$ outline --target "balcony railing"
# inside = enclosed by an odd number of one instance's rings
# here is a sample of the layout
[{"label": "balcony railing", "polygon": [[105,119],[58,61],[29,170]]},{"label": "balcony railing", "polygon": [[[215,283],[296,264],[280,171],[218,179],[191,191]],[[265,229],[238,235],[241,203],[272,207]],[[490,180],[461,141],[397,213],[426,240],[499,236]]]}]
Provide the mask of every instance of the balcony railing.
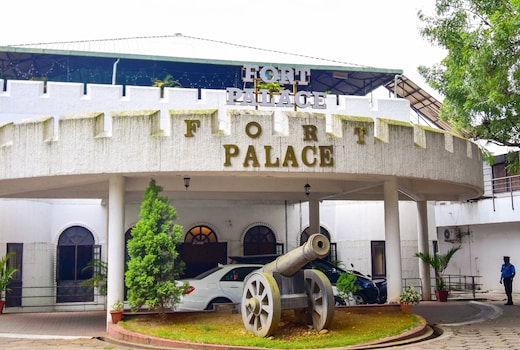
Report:
[{"label": "balcony railing", "polygon": [[495,203],[496,197],[502,197],[506,196],[510,197],[512,209],[514,210],[514,195],[520,195],[520,175],[516,175],[514,176],[510,176],[498,178],[491,179],[491,187],[493,202],[493,210],[496,211]]}]

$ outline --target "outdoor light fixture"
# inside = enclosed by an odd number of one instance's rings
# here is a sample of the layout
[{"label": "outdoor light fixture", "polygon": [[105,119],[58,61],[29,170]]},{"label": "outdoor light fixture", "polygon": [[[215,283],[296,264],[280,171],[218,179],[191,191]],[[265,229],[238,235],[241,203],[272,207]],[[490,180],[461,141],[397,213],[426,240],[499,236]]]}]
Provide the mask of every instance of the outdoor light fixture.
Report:
[{"label": "outdoor light fixture", "polygon": [[310,190],[311,186],[307,183],[307,185],[306,183],[304,187],[305,193],[308,197],[310,194]]},{"label": "outdoor light fixture", "polygon": [[185,177],[184,180],[184,185],[186,189],[187,190],[190,185],[190,179],[189,177]]}]

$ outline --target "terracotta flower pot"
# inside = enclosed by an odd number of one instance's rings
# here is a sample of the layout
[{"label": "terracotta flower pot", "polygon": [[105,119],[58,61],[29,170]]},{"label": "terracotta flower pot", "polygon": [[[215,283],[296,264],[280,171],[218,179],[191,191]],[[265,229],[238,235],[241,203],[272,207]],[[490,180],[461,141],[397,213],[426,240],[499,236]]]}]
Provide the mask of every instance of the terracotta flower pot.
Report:
[{"label": "terracotta flower pot", "polygon": [[413,305],[412,304],[402,303],[402,302],[400,303],[401,311],[404,313],[411,313]]},{"label": "terracotta flower pot", "polygon": [[113,325],[114,324],[118,324],[117,323],[122,320],[123,311],[110,311],[111,316]]}]

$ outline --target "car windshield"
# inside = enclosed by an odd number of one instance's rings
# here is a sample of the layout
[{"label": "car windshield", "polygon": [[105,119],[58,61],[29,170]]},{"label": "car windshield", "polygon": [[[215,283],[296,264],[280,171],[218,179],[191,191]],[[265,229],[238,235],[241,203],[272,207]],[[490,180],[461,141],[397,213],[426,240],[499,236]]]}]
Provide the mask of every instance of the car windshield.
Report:
[{"label": "car windshield", "polygon": [[323,271],[321,272],[332,273],[336,273],[340,274],[343,272],[347,272],[342,269],[336,266],[326,262],[322,260],[317,259],[309,263],[309,266],[316,269]]},{"label": "car windshield", "polygon": [[245,277],[251,273],[252,272],[259,269],[262,266],[248,266],[244,267],[241,267],[232,269],[224,275],[221,279],[221,281],[244,281]]},{"label": "car windshield", "polygon": [[192,278],[192,279],[196,280],[200,280],[203,279],[208,276],[221,269],[223,267],[217,266],[198,275]]}]

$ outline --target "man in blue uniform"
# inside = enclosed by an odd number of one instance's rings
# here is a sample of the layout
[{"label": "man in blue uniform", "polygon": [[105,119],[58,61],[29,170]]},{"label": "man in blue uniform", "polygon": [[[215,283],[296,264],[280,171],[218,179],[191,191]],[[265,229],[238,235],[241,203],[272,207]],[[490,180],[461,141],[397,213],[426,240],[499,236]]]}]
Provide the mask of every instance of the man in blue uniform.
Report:
[{"label": "man in blue uniform", "polygon": [[504,255],[504,263],[501,268],[501,275],[500,284],[504,284],[505,291],[507,296],[507,303],[504,305],[513,305],[512,296],[512,285],[513,279],[515,275],[515,269],[514,265],[510,263],[510,257]]}]

